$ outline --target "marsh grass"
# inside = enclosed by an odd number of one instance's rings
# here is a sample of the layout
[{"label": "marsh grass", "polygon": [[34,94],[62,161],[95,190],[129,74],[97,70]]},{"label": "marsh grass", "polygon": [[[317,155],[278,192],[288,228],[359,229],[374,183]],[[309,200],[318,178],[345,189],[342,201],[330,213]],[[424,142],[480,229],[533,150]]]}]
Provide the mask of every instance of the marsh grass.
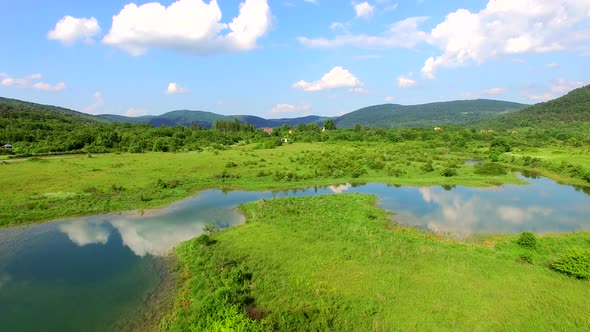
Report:
[{"label": "marsh grass", "polygon": [[[431,147],[421,142],[413,142],[392,144],[374,143],[329,143],[300,143],[281,146],[271,149],[258,149],[256,145],[236,146],[226,149],[206,149],[199,152],[182,153],[108,154],[95,154],[90,158],[84,156],[43,159],[35,157],[2,165],[4,176],[0,177],[0,186],[3,195],[0,201],[0,226],[8,226],[65,217],[130,210],[142,210],[161,207],[207,188],[257,190],[299,188],[350,182],[373,182],[394,183],[400,185],[445,185],[490,186],[502,183],[524,183],[511,173],[501,176],[476,175],[471,165],[463,165],[465,161],[477,157],[472,154],[439,147]],[[455,176],[449,177],[441,176],[441,171],[451,168]],[[69,193],[67,197],[51,193]]]},{"label": "marsh grass", "polygon": [[[525,249],[517,243],[519,236],[498,236],[467,243],[391,223],[391,215],[375,207],[375,197],[359,194],[263,200],[240,207],[247,218],[246,224],[211,235],[214,245],[203,246],[199,240],[188,241],[177,248],[176,253],[179,258],[179,270],[183,278],[174,311],[164,319],[160,329],[167,331],[204,330],[233,330],[319,331],[466,330],[475,331],[508,330],[543,331],[554,330],[584,330],[590,328],[589,282],[566,276],[549,269],[550,264],[570,246],[587,244],[590,239],[589,233],[539,236],[537,250]],[[526,254],[529,260],[520,259]]]}]

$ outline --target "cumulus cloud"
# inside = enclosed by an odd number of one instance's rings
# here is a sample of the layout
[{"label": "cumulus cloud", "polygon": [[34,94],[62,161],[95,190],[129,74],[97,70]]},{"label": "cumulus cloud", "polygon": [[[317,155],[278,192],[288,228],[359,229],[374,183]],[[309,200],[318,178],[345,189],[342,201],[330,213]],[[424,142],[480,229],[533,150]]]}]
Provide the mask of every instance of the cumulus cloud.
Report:
[{"label": "cumulus cloud", "polygon": [[62,82],[54,84],[51,84],[40,81],[43,77],[41,74],[33,74],[28,76],[17,78],[12,77],[5,73],[1,73],[0,78],[0,85],[2,86],[22,88],[30,88],[43,91],[59,92],[65,88],[65,83]]},{"label": "cumulus cloud", "polygon": [[283,104],[278,104],[272,108],[270,113],[274,114],[287,113],[292,113],[302,111],[307,111],[311,109],[311,105],[307,103],[303,103],[299,105],[289,104],[285,103]]},{"label": "cumulus cloud", "polygon": [[505,93],[505,89],[500,87],[495,87],[483,91],[484,94],[487,95],[500,95]]},{"label": "cumulus cloud", "polygon": [[271,25],[271,12],[266,0],[246,0],[240,4],[239,15],[229,23],[221,23],[222,13],[216,0],[212,0],[207,4],[201,0],[179,0],[166,7],[156,1],[138,6],[133,3],[127,4],[118,15],[114,15],[112,26],[108,35],[104,37],[103,42],[122,49],[133,55],[142,55],[149,49],[155,48],[187,52],[200,55],[250,50],[256,47],[256,40],[267,32]]},{"label": "cumulus cloud", "polygon": [[367,91],[363,87],[363,83],[356,77],[347,70],[339,66],[337,66],[321,77],[320,80],[313,82],[308,82],[303,80],[296,82],[292,87],[298,89],[305,91],[319,91],[340,88],[350,88],[349,91],[358,93]]},{"label": "cumulus cloud", "polygon": [[463,98],[474,99],[485,97],[488,97],[501,95],[505,93],[507,89],[500,87],[494,87],[488,89],[477,92],[471,92],[463,93],[462,96]]},{"label": "cumulus cloud", "polygon": [[559,64],[555,63],[549,63],[544,66],[549,69],[554,69],[559,68]]},{"label": "cumulus cloud", "polygon": [[181,94],[190,92],[190,90],[188,88],[182,87],[176,83],[175,82],[171,82],[170,84],[169,82],[166,92],[168,94]]},{"label": "cumulus cloud", "polygon": [[147,115],[147,111],[142,109],[131,107],[133,108],[130,108],[126,111],[125,116],[134,117],[140,116]]},{"label": "cumulus cloud", "polygon": [[389,102],[393,102],[397,99],[393,96],[386,96],[384,99],[384,101]]},{"label": "cumulus cloud", "polygon": [[55,91],[55,92],[63,90],[65,87],[65,83],[61,82],[53,85],[48,83],[41,82],[37,82],[33,84],[33,88],[38,90],[47,91]]},{"label": "cumulus cloud", "polygon": [[356,17],[364,18],[368,18],[374,15],[374,6],[371,5],[367,2],[363,2],[354,5],[355,13],[356,13]]},{"label": "cumulus cloud", "polygon": [[448,15],[444,21],[436,26],[430,33],[429,42],[443,51],[439,56],[427,58],[422,69],[423,75],[429,78],[433,78],[438,67],[455,67],[464,65],[468,63],[482,63],[497,56],[530,53],[539,53],[560,50],[584,40],[590,39],[590,35],[581,33],[588,26],[580,23],[587,21],[590,16],[590,0],[572,0],[568,1],[536,0],[517,1],[509,0],[490,0],[485,8],[477,13],[473,13],[465,9],[460,9]]},{"label": "cumulus cloud", "polygon": [[401,88],[409,88],[414,87],[417,85],[417,81],[407,76],[400,76],[397,78],[398,86]]},{"label": "cumulus cloud", "polygon": [[96,110],[102,106],[104,105],[104,99],[102,94],[100,91],[96,91],[93,95],[94,99],[95,99],[94,103],[84,108],[82,112],[86,113],[95,114]]},{"label": "cumulus cloud", "polygon": [[589,83],[588,82],[580,81],[569,81],[562,79],[556,79],[552,84],[547,91],[539,93],[526,93],[526,97],[530,100],[536,102],[544,102],[558,97],[566,94],[575,89],[583,86]]},{"label": "cumulus cloud", "polygon": [[87,222],[73,221],[71,222],[66,222],[59,225],[59,229],[68,236],[71,241],[79,246],[83,246],[91,244],[107,244],[110,234],[110,230],[105,222],[101,221],[89,221]]},{"label": "cumulus cloud", "polygon": [[411,17],[395,23],[391,24],[388,29],[378,36],[359,34],[346,34],[338,35],[333,38],[316,38],[298,37],[298,41],[303,45],[307,47],[318,48],[332,48],[345,46],[349,46],[365,48],[393,48],[397,47],[404,48],[412,48],[428,39],[428,34],[418,29],[419,25],[427,20],[427,17]]},{"label": "cumulus cloud", "polygon": [[93,37],[101,33],[101,29],[97,21],[94,17],[88,18],[77,18],[70,16],[66,16],[57,22],[54,29],[48,32],[47,37],[53,40],[57,40],[66,45],[70,45],[80,40],[88,43],[93,41]]},{"label": "cumulus cloud", "polygon": [[352,188],[352,185],[348,183],[344,184],[338,185],[332,185],[328,187],[332,192],[336,194],[340,194],[345,192]]}]

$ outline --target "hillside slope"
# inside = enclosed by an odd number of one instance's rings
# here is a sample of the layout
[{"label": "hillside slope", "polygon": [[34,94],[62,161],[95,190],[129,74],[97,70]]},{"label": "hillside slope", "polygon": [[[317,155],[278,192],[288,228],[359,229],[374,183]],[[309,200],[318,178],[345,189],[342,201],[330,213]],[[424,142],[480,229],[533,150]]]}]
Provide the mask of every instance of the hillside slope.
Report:
[{"label": "hillside slope", "polygon": [[266,119],[261,117],[249,115],[233,115],[227,116],[205,111],[176,110],[157,116],[126,117],[126,116],[107,114],[99,115],[99,117],[117,122],[128,123],[144,123],[153,125],[154,127],[183,125],[181,126],[190,126],[194,124],[206,128],[211,128],[216,120],[232,120],[237,119],[241,122],[246,122],[258,128],[267,127],[278,127],[284,125],[296,126],[300,124],[320,123],[328,117],[314,116],[309,116],[296,118]]},{"label": "hillside slope", "polygon": [[75,124],[109,123],[110,120],[84,113],[56,106],[38,104],[19,100],[0,97],[0,120],[4,122],[9,121],[22,120],[26,120],[30,122],[48,123]]},{"label": "hillside slope", "polygon": [[386,104],[367,107],[344,115],[336,119],[336,125],[340,128],[350,128],[358,124],[366,126],[387,128],[388,127],[416,127],[446,125],[462,125],[479,121],[483,119],[493,118],[502,114],[516,111],[528,106],[523,104],[494,100],[479,99],[477,100],[467,100],[444,102],[405,106],[396,104]]},{"label": "hillside slope", "polygon": [[486,123],[492,125],[504,128],[541,127],[553,127],[579,125],[585,122],[590,122],[590,84],[589,85],[576,89],[561,97],[556,99],[534,105],[517,112],[503,115]]}]

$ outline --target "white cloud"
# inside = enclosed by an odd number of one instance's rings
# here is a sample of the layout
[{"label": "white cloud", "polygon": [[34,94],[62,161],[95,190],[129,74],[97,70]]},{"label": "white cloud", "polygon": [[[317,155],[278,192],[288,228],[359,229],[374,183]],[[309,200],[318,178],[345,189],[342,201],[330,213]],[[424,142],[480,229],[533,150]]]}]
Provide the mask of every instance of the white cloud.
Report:
[{"label": "white cloud", "polygon": [[134,117],[140,116],[147,115],[147,111],[146,111],[142,109],[134,108],[132,107],[126,111],[125,116]]},{"label": "white cloud", "polygon": [[354,5],[355,13],[356,13],[356,17],[365,18],[370,18],[374,13],[374,6],[371,5],[367,2],[363,2]]},{"label": "white cloud", "polygon": [[546,92],[548,93],[538,94],[528,94],[526,97],[530,100],[536,102],[544,102],[555,98],[553,94]]},{"label": "white cloud", "polygon": [[358,55],[351,57],[355,60],[367,60],[378,59],[383,58],[383,56],[379,54],[365,54],[363,55]]},{"label": "white cloud", "polygon": [[52,84],[41,82],[42,76],[41,74],[34,74],[20,78],[16,78],[12,77],[5,73],[2,73],[0,81],[0,85],[9,87],[26,88],[32,88],[37,90],[57,92],[63,90],[65,87],[65,83],[61,82],[52,85]]},{"label": "white cloud", "polygon": [[79,246],[83,246],[91,244],[107,244],[110,235],[110,231],[108,228],[106,223],[102,221],[88,221],[86,222],[76,221],[66,222],[59,225],[59,229],[68,236],[70,240]]},{"label": "white cloud", "polygon": [[292,113],[302,111],[307,111],[311,109],[311,105],[307,103],[303,103],[299,105],[290,104],[284,103],[286,104],[278,104],[272,108],[270,113],[274,114],[287,113]]},{"label": "white cloud", "polygon": [[438,67],[456,67],[471,63],[482,63],[492,58],[505,55],[529,53],[539,53],[560,50],[590,39],[590,34],[584,32],[588,24],[583,24],[590,16],[590,0],[574,0],[564,1],[542,0],[525,0],[521,1],[507,0],[490,0],[485,8],[476,14],[464,9],[460,9],[448,15],[444,22],[440,23],[431,31],[429,42],[443,51],[441,55],[427,59],[422,69],[423,76],[433,78]]},{"label": "white cloud", "polygon": [[104,105],[104,99],[102,94],[100,91],[96,91],[93,95],[94,99],[95,99],[94,103],[86,107],[82,110],[82,112],[92,114],[96,114],[96,110],[99,108]]},{"label": "white cloud", "polygon": [[580,81],[567,81],[563,79],[559,79],[554,82],[550,90],[554,93],[563,95],[577,88],[584,86],[587,83]]},{"label": "white cloud", "polygon": [[544,66],[549,69],[554,69],[559,68],[559,64],[555,63],[549,63]]},{"label": "white cloud", "polygon": [[336,66],[319,80],[314,82],[309,82],[302,80],[294,84],[292,88],[300,89],[306,91],[319,91],[340,88],[350,88],[350,92],[365,92],[362,82],[347,70],[339,66]]},{"label": "white cloud", "polygon": [[505,89],[500,87],[495,87],[483,91],[483,94],[488,95],[500,95],[505,93]]},{"label": "white cloud", "polygon": [[93,37],[101,33],[101,29],[97,21],[94,17],[88,18],[77,18],[70,16],[66,16],[57,22],[54,29],[48,32],[47,37],[53,40],[57,40],[66,45],[70,45],[80,40],[88,43],[93,41]]},{"label": "white cloud", "polygon": [[401,88],[409,88],[414,87],[417,85],[417,81],[407,76],[400,76],[397,78],[398,84],[398,86]]},{"label": "white cloud", "polygon": [[395,97],[391,96],[387,96],[383,99],[387,102],[393,102],[397,99]]},{"label": "white cloud", "polygon": [[196,54],[210,54],[250,50],[256,47],[256,40],[267,32],[271,25],[271,12],[266,0],[246,0],[240,4],[239,15],[229,23],[221,23],[222,13],[216,0],[211,0],[208,5],[201,0],[179,0],[166,7],[157,2],[148,3],[138,6],[132,3],[125,6],[118,15],[114,16],[110,33],[103,39],[104,43],[120,48],[133,55],[142,55],[149,49],[154,48],[181,51]]},{"label": "white cloud", "polygon": [[332,39],[322,38],[316,38],[298,37],[298,41],[306,47],[321,48],[331,48],[347,46],[366,48],[393,48],[397,47],[404,48],[412,48],[428,39],[428,33],[418,30],[419,25],[429,19],[426,17],[413,17],[391,24],[388,29],[378,36],[359,34],[361,35],[347,34],[338,35]]},{"label": "white cloud", "polygon": [[575,89],[583,86],[589,83],[588,82],[578,81],[567,81],[563,79],[556,79],[552,84],[547,91],[539,93],[530,93],[524,94],[528,99],[535,102],[544,102],[561,96],[566,94]]},{"label": "white cloud", "polygon": [[187,88],[179,86],[177,83],[171,82],[168,86],[166,92],[168,94],[181,94],[190,92],[191,91]]},{"label": "white cloud", "polygon": [[494,87],[482,91],[476,92],[470,92],[464,93],[461,95],[463,98],[472,99],[476,99],[488,96],[496,96],[504,94],[506,92],[505,88],[499,87]]},{"label": "white cloud", "polygon": [[333,185],[329,186],[329,188],[332,192],[336,194],[340,194],[347,191],[352,188],[352,185],[348,183],[340,185]]},{"label": "white cloud", "polygon": [[65,83],[61,82],[53,85],[47,83],[41,82],[35,82],[32,87],[35,89],[45,91],[52,91],[57,92],[63,90],[65,87]]}]

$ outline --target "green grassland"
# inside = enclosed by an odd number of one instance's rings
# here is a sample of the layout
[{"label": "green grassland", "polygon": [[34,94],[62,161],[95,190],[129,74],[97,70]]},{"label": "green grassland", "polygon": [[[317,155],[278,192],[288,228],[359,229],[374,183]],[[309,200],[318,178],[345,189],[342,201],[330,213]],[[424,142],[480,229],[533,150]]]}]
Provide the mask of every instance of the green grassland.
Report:
[{"label": "green grassland", "polygon": [[40,158],[34,157],[22,160],[5,160],[0,162],[2,197],[0,201],[0,226],[8,226],[47,220],[63,217],[131,210],[140,210],[160,207],[208,188],[259,190],[275,190],[350,182],[380,182],[404,185],[445,185],[490,186],[506,183],[524,183],[512,173],[494,175],[476,174],[473,166],[465,165],[465,161],[475,158],[484,158],[485,155],[442,147],[431,147],[428,142],[410,142],[387,144],[375,142],[339,143],[326,142],[289,144],[272,149],[263,149],[254,144],[183,153],[103,154]]},{"label": "green grassland", "polygon": [[[389,213],[375,207],[375,197],[361,194],[347,194],[297,198],[263,200],[240,207],[247,218],[246,224],[186,242],[176,249],[182,281],[174,311],[162,320],[161,331],[256,331],[265,330],[288,331],[405,331],[409,330],[530,331],[566,331],[590,329],[589,281],[575,278],[556,272],[549,267],[571,248],[588,248],[590,233],[532,236],[534,240],[522,241],[515,236],[493,236],[470,243],[461,242],[392,223]],[[590,251],[582,254],[585,260],[584,273],[590,273]]]}]

